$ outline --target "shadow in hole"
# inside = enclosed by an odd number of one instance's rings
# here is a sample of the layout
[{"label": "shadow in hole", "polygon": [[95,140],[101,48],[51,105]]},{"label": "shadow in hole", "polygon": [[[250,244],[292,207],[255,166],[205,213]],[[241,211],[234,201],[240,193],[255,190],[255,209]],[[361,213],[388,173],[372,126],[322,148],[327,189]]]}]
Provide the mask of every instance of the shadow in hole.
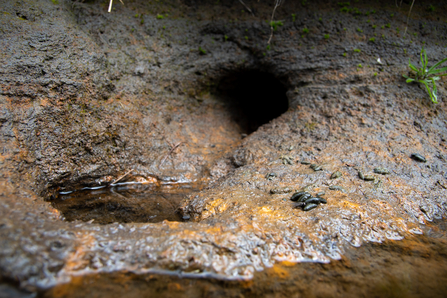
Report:
[{"label": "shadow in hole", "polygon": [[257,130],[260,126],[281,115],[288,110],[288,100],[286,94],[287,89],[279,80],[269,73],[257,71],[241,71],[243,72],[231,73],[225,76],[221,79],[217,88],[217,95],[225,101],[234,121],[241,127],[242,133],[249,134]]}]

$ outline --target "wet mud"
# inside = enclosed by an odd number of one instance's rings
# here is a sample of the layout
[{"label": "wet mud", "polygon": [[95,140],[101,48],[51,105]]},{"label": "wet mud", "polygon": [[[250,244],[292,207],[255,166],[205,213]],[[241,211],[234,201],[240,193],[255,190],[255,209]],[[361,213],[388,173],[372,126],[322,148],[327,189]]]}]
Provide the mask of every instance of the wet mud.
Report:
[{"label": "wet mud", "polygon": [[[274,5],[265,1],[244,1],[250,11],[237,0],[217,4],[206,1],[115,1],[113,13],[108,13],[105,1],[41,1],[6,1],[0,12],[0,135],[3,146],[0,158],[0,290],[9,295],[53,297],[189,296],[266,297],[442,297],[446,289],[447,144],[446,77],[438,81],[439,104],[432,104],[424,88],[404,82],[409,58],[416,64],[423,46],[432,64],[447,56],[447,2],[416,2],[409,17],[410,1],[368,1],[356,2],[318,1],[284,2],[275,13],[276,24],[268,25]],[[320,201],[298,202],[297,192],[307,192]]]}]

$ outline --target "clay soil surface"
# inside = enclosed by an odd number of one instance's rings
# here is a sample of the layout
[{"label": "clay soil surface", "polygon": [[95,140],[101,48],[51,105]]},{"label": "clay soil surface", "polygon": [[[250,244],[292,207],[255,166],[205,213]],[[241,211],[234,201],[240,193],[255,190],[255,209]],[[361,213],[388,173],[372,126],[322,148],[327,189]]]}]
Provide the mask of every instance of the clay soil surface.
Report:
[{"label": "clay soil surface", "polygon": [[[424,46],[431,65],[447,56],[447,1],[415,1],[410,13],[411,1],[284,1],[275,11],[274,22],[269,25],[275,1],[201,1],[183,0],[114,2],[112,13],[107,13],[108,1],[8,0],[0,8],[0,240],[0,297],[445,297],[447,286],[447,93],[446,76],[437,81],[439,104],[432,103],[423,86],[406,83],[403,74],[409,75],[408,60],[419,65],[419,54]],[[310,209],[290,200],[293,194],[304,190],[321,203]]]}]

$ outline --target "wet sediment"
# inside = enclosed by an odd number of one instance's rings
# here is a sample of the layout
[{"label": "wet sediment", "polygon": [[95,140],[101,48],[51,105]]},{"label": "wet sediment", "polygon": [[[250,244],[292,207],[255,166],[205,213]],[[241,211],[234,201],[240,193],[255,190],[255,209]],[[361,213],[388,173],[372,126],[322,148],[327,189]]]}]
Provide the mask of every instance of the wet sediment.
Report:
[{"label": "wet sediment", "polygon": [[[347,296],[374,291],[385,296],[422,296],[443,297],[446,262],[444,222],[447,210],[445,77],[438,82],[440,105],[430,104],[425,91],[402,80],[409,58],[415,60],[423,45],[433,62],[445,57],[445,4],[441,0],[434,11],[417,2],[405,34],[408,3],[398,8],[388,2],[342,3],[284,3],[277,13],[278,22],[271,46],[264,45],[270,34],[271,5],[254,1],[246,3],[258,9],[252,14],[240,11],[237,0],[230,7],[202,2],[170,1],[163,3],[117,3],[115,13],[107,14],[102,3],[58,2],[7,3],[1,15],[2,77],[0,81],[2,154],[1,158],[0,265],[3,283],[49,297],[87,295],[88,289],[97,294],[124,290],[135,296],[155,290],[164,295],[177,295],[312,296]],[[176,205],[162,204],[160,211],[176,215],[155,223],[129,217],[139,207],[124,207],[127,214],[113,216],[127,200],[154,209],[161,199],[133,198],[107,187],[112,203],[98,207],[109,218],[99,225],[95,216],[72,221],[69,215],[51,206],[94,206],[103,193],[82,199],[70,193],[64,202],[48,202],[58,193],[110,184],[131,170],[135,182],[153,182],[149,192],[157,193],[156,183],[201,183],[208,186],[197,193],[175,198]],[[316,197],[323,192],[326,203],[305,212],[290,200],[295,192],[307,192]],[[282,94],[253,92],[257,85],[243,76],[251,76]],[[269,118],[269,104],[276,114]]]}]

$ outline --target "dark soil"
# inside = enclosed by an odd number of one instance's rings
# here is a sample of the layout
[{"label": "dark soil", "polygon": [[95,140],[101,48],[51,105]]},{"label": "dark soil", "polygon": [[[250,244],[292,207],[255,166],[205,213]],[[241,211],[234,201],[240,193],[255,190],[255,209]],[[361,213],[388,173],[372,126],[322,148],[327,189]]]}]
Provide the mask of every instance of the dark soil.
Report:
[{"label": "dark soil", "polygon": [[[3,296],[81,297],[203,296],[254,297],[445,297],[447,269],[446,233],[447,197],[447,159],[446,76],[438,82],[439,105],[432,103],[423,87],[406,83],[401,74],[408,74],[408,59],[417,64],[422,46],[426,49],[431,64],[447,57],[447,1],[416,1],[409,17],[411,1],[294,1],[284,2],[276,11],[272,43],[267,46],[274,1],[243,1],[254,13],[250,13],[238,0],[220,2],[176,0],[164,1],[115,1],[113,13],[107,13],[108,1],[21,1],[5,1],[0,10],[0,136],[3,147],[0,157],[0,291]],[[171,210],[176,217],[157,223],[120,214],[101,205],[103,224],[98,223],[100,216],[70,218],[59,203],[64,193],[106,185],[105,192],[115,191],[109,185],[128,172],[123,182],[140,184],[150,192],[137,200],[112,193],[111,205],[117,207],[131,200],[130,214],[145,204]],[[188,183],[207,186],[201,191],[169,202],[158,197],[151,203],[153,190]],[[323,191],[327,203],[307,212],[295,207],[290,195],[302,189],[314,195]],[[91,198],[74,196],[64,202],[78,210],[93,204]],[[415,152],[425,157],[426,163],[410,157]],[[386,168],[390,174],[375,173],[377,167]],[[340,178],[330,179],[335,171],[342,173]]]}]

